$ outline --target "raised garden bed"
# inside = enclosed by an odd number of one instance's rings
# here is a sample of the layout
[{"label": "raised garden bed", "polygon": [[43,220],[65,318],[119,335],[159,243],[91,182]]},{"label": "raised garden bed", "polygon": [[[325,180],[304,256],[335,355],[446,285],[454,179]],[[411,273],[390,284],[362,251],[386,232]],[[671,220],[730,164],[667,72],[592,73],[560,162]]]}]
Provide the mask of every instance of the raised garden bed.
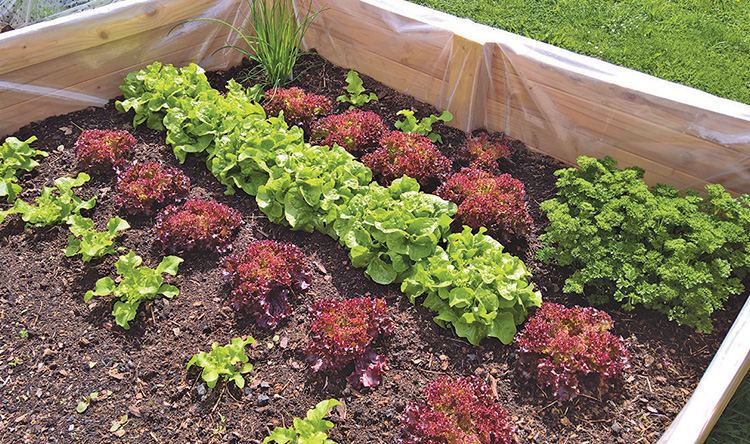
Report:
[{"label": "raised garden bed", "polygon": [[[378,286],[350,265],[345,249],[321,233],[294,232],[268,221],[247,195],[223,196],[223,188],[194,157],[180,166],[164,141],[164,134],[143,128],[132,129],[130,116],[116,112],[110,104],[104,108],[91,108],[27,126],[16,135],[23,139],[36,134],[40,148],[51,153],[33,173],[22,178],[26,198],[55,178],[75,171],[73,146],[82,128],[127,129],[137,138],[135,159],[142,162],[155,160],[183,170],[193,182],[189,198],[212,198],[242,212],[244,223],[236,242],[239,251],[252,240],[269,239],[299,245],[312,272],[312,285],[293,299],[294,315],[273,331],[258,328],[250,317],[239,314],[228,305],[229,290],[221,279],[220,254],[187,253],[173,282],[181,291],[174,300],[159,299],[138,314],[129,332],[113,323],[110,298],[94,298],[87,304],[81,299],[100,277],[111,275],[116,256],[90,266],[62,254],[68,234],[64,226],[23,230],[23,222],[10,216],[2,227],[5,293],[3,335],[11,339],[1,355],[6,375],[4,407],[9,434],[19,439],[47,440],[56,437],[84,442],[104,442],[111,438],[109,427],[127,413],[129,419],[120,429],[128,439],[152,439],[157,442],[214,441],[244,442],[262,439],[276,425],[288,422],[322,399],[335,397],[347,405],[330,436],[338,442],[389,442],[399,437],[398,419],[406,403],[419,398],[422,386],[439,375],[479,375],[495,382],[499,399],[519,428],[519,442],[555,441],[624,442],[655,442],[689,396],[743,303],[736,297],[715,318],[715,333],[703,336],[688,328],[677,328],[660,314],[641,309],[628,313],[608,307],[615,321],[615,333],[625,337],[634,355],[632,370],[603,398],[579,397],[572,404],[559,403],[537,387],[525,385],[516,377],[513,349],[489,338],[476,347],[434,324],[430,311],[410,305],[397,286]],[[306,307],[326,296],[345,298],[366,296],[386,298],[396,333],[377,342],[387,359],[388,369],[380,386],[369,390],[353,390],[345,381],[346,372],[319,376],[309,372],[304,353],[309,327]],[[510,244],[510,250],[525,260],[544,299],[570,306],[585,302],[560,293],[567,271],[533,261],[536,239],[546,223],[537,203],[555,195],[553,172],[563,165],[552,159],[529,151],[519,142],[504,169],[527,184],[529,207],[536,223],[528,243]],[[210,391],[185,366],[190,357],[213,343],[228,344],[232,337],[250,334],[258,340],[250,355],[256,382],[248,390]],[[304,58],[308,69],[295,85],[334,98],[344,90],[346,71],[312,56]],[[123,232],[122,245],[137,252],[153,268],[166,253],[152,232],[153,217],[129,216],[131,229]],[[428,115],[436,110],[368,79],[366,87],[377,94],[381,101],[370,105],[391,127],[400,109],[415,109],[418,115]],[[100,176],[83,186],[78,193],[85,197],[99,196],[92,218],[100,225],[117,214],[110,176]],[[437,125],[447,154],[462,142],[463,132]],[[112,396],[92,403],[83,414],[76,413],[75,406],[91,393],[112,390]],[[217,87],[235,71],[211,76]]]},{"label": "raised garden bed", "polygon": [[[345,419],[341,417],[340,430],[333,432],[332,437],[345,442],[375,442],[397,436],[398,401],[389,416],[386,404],[397,398],[403,403],[418,397],[420,388],[429,380],[429,372],[465,374],[475,373],[490,374],[500,386],[501,401],[520,422],[519,439],[576,440],[590,440],[594,442],[612,442],[642,439],[653,442],[682,405],[702,373],[741,305],[741,301],[734,300],[728,311],[715,318],[716,331],[711,335],[700,335],[684,329],[676,329],[659,315],[640,311],[628,314],[616,313],[616,332],[628,338],[636,331],[633,342],[642,366],[640,373],[633,369],[630,382],[610,393],[611,397],[603,400],[579,399],[576,407],[566,408],[545,397],[540,390],[522,388],[511,376],[513,359],[510,349],[499,344],[483,344],[475,348],[431,323],[431,315],[423,309],[412,312],[401,294],[394,288],[376,286],[364,278],[359,270],[349,269],[345,252],[329,239],[318,234],[293,233],[274,225],[265,225],[260,214],[249,199],[220,198],[221,188],[205,170],[204,166],[197,162],[187,162],[186,169],[199,185],[193,197],[216,197],[234,207],[259,217],[243,229],[239,243],[247,242],[251,239],[268,237],[299,243],[316,273],[319,290],[312,294],[302,293],[302,300],[308,303],[328,293],[345,297],[367,294],[385,296],[391,302],[389,306],[403,323],[403,334],[398,331],[395,342],[382,341],[383,346],[395,354],[395,358],[389,358],[389,364],[392,368],[383,385],[370,393],[350,392],[340,383],[327,386],[323,380],[305,376],[304,366],[300,359],[300,349],[304,336],[300,329],[306,328],[304,318],[290,320],[286,328],[292,328],[286,336],[286,348],[280,346],[283,335],[279,335],[279,344],[268,350],[267,344],[253,350],[259,354],[253,358],[260,381],[273,382],[268,389],[279,390],[274,384],[280,384],[282,393],[290,387],[299,388],[293,396],[274,398],[272,392],[265,393],[281,408],[289,409],[292,416],[300,416],[324,395],[342,396],[350,410],[358,413]],[[69,377],[70,381],[62,390],[70,388],[74,394],[56,399],[58,392],[54,385],[46,385],[44,389],[19,395],[18,402],[34,402],[40,407],[31,409],[29,416],[24,417],[18,408],[3,421],[13,424],[13,433],[41,434],[46,432],[78,433],[77,437],[92,424],[98,424],[103,437],[91,435],[92,442],[106,441],[110,436],[105,433],[111,424],[101,417],[89,419],[73,415],[75,405],[67,405],[73,417],[70,423],[59,424],[63,420],[71,419],[42,414],[50,400],[75,404],[88,395],[87,390],[109,390],[100,379],[105,379],[124,396],[92,402],[89,414],[105,403],[123,411],[118,417],[108,411],[109,421],[118,419],[132,407],[140,414],[140,406],[149,398],[148,391],[153,390],[152,402],[147,410],[150,414],[138,419],[134,412],[130,415],[133,437],[150,437],[156,441],[166,440],[176,433],[178,441],[187,439],[209,441],[214,435],[211,430],[218,430],[215,437],[222,438],[221,432],[227,421],[209,414],[194,416],[195,410],[207,410],[215,405],[229,408],[224,417],[240,417],[248,402],[257,402],[257,396],[263,395],[264,386],[259,387],[260,391],[251,392],[252,398],[236,402],[219,400],[216,392],[201,401],[202,395],[190,388],[182,388],[187,375],[183,368],[190,355],[206,348],[213,341],[227,343],[230,336],[247,325],[228,312],[222,311],[223,302],[221,295],[227,293],[216,278],[220,270],[196,255],[193,268],[182,266],[186,273],[175,280],[182,290],[182,299],[191,297],[190,306],[169,302],[162,306],[157,302],[152,316],[153,330],[145,320],[141,331],[136,330],[125,334],[109,321],[109,307],[98,301],[90,307],[82,306],[80,300],[69,298],[64,301],[72,308],[60,308],[57,304],[66,292],[91,289],[99,276],[96,272],[80,273],[83,269],[74,269],[75,274],[65,275],[63,264],[71,261],[58,254],[52,262],[57,261],[56,275],[65,277],[67,281],[47,279],[47,283],[38,285],[31,283],[39,281],[30,271],[11,268],[7,281],[12,281],[13,304],[9,304],[8,316],[14,313],[18,321],[41,327],[39,319],[48,319],[42,313],[42,307],[63,313],[71,313],[72,319],[81,318],[79,328],[53,334],[52,327],[45,334],[38,334],[24,325],[14,325],[20,338],[25,330],[29,339],[39,342],[35,346],[22,342],[36,369],[56,378]],[[108,111],[95,109],[70,116],[61,116],[61,123],[45,122],[44,126],[54,132],[48,136],[36,134],[54,155],[46,160],[35,176],[26,178],[26,188],[38,188],[70,167],[71,151],[54,151],[60,145],[70,148],[77,135],[76,125],[86,128],[101,127],[100,117],[107,116],[111,129],[126,128],[128,119],[114,112],[110,107]],[[535,205],[554,194],[551,172],[562,165],[550,159],[519,149],[507,169],[526,183],[536,222],[535,235],[544,224]],[[2,251],[12,251],[16,258],[20,255],[26,258],[50,258],[53,253],[43,253],[42,248],[58,251],[64,246],[67,231],[60,227],[24,235],[16,224],[7,235],[9,248]],[[558,295],[564,275],[552,275],[548,267],[542,267],[531,260],[531,250],[515,244],[511,249],[526,261],[538,287],[545,295],[546,300],[563,302],[568,305],[580,303]],[[135,132],[142,142],[136,155],[142,160],[161,159],[165,164],[176,165],[163,141],[163,135],[139,128]],[[345,70],[328,66],[329,73],[317,76],[312,69],[306,78],[309,83],[299,84],[313,91],[325,92],[334,97],[342,93]],[[140,223],[130,223],[136,228],[124,239],[154,267],[161,252],[154,251],[149,233],[150,221],[144,220]],[[423,116],[437,111],[415,103],[397,93],[368,81],[367,86],[382,95],[382,99],[395,98],[402,101],[389,105],[383,105],[388,100],[381,100],[381,104],[375,106],[385,111],[384,118],[391,124],[395,118],[395,111],[414,106]],[[177,353],[167,379],[152,365],[144,362],[160,354],[150,346],[160,343]],[[194,413],[183,418],[179,425],[173,421],[168,425],[158,424],[152,428],[154,418],[170,408],[181,411],[180,403]],[[111,190],[102,191],[108,185],[95,182],[84,187],[88,196],[104,192],[97,209],[103,221],[114,214],[114,209],[102,210]],[[92,365],[96,360],[91,338],[99,340],[101,344],[113,342],[117,358],[101,355],[109,367],[103,370],[104,362]],[[638,416],[637,425],[630,423],[631,429],[626,431],[628,424],[610,422],[611,416],[601,407],[610,401],[619,406],[623,415],[622,421]],[[33,310],[25,305],[31,297],[24,293],[29,287],[38,292],[41,300],[47,299],[49,303],[42,304],[36,313],[39,317],[24,319]],[[447,142],[445,150],[449,151],[460,143],[463,134],[443,127],[439,132]],[[244,439],[260,439],[268,433],[238,425],[236,432]],[[88,362],[76,367],[78,349],[65,346],[65,341],[55,341],[55,336],[77,341],[82,338],[77,348],[87,351],[81,359]],[[258,406],[257,414],[268,415],[266,422],[270,428],[277,420],[266,406]],[[60,362],[51,362],[55,347],[68,352]],[[185,339],[187,348],[177,351],[173,341],[188,337],[187,330],[195,336]],[[673,346],[661,342],[666,333],[674,333],[678,336]],[[274,369],[264,374],[260,373],[263,360],[275,362]],[[107,375],[115,366],[119,372],[133,374],[121,379]],[[273,343],[273,338],[264,337],[262,332],[248,327],[255,337]],[[17,376],[22,372],[10,364],[17,363],[13,357],[5,368]],[[203,278],[211,289],[212,299],[208,301],[201,283]],[[182,326],[169,327],[171,315],[187,323]],[[88,373],[100,372],[99,384],[92,385]],[[144,369],[151,368],[154,374],[140,378],[140,370],[134,371],[136,367]],[[263,424],[259,416],[252,419],[242,418],[250,424]],[[176,430],[189,428],[188,420],[197,426],[181,435]],[[138,357],[132,363],[119,361],[131,354]],[[330,251],[331,259],[323,259],[321,251]],[[531,168],[532,165],[545,165],[541,172]],[[200,436],[200,426],[212,437]],[[282,382],[280,375],[297,377]],[[530,178],[524,174],[539,175],[547,179]],[[115,260],[101,265],[111,269]],[[370,433],[371,438],[366,435],[358,435],[360,429]],[[169,394],[168,385],[180,392]],[[4,335],[12,337],[14,332],[4,330]],[[23,134],[31,134],[32,128],[26,128]],[[21,379],[22,387],[32,383]],[[83,418],[83,424],[70,424]],[[282,358],[287,361],[287,367],[280,363]],[[669,359],[669,366],[659,360]],[[577,409],[580,415],[576,416],[571,412]],[[668,392],[678,397],[669,399]],[[23,262],[19,261],[15,267],[22,267]],[[40,353],[44,359],[35,361]],[[498,375],[509,379],[499,381]],[[279,409],[271,404],[273,413]],[[206,338],[197,341],[195,335]],[[595,438],[605,432],[605,438]],[[119,360],[116,364],[106,358]],[[424,340],[417,335],[428,335]],[[516,407],[507,406],[517,401]],[[409,382],[401,385],[402,378]],[[345,277],[335,277],[340,272]],[[142,345],[147,345],[141,350],[136,350]],[[65,409],[55,403],[55,408]],[[233,439],[226,431],[227,439]],[[131,398],[124,397],[129,391]],[[645,393],[654,394],[652,399]],[[158,397],[165,399],[159,404]],[[104,329],[94,327],[97,323]],[[17,299],[20,290],[22,299]],[[180,399],[171,399],[174,394]],[[611,441],[596,441],[607,438]],[[25,244],[30,250],[22,249]],[[2,387],[9,390],[14,386]],[[9,308],[14,307],[16,314]],[[178,407],[172,407],[178,401]],[[288,420],[288,416],[280,416]]]}]

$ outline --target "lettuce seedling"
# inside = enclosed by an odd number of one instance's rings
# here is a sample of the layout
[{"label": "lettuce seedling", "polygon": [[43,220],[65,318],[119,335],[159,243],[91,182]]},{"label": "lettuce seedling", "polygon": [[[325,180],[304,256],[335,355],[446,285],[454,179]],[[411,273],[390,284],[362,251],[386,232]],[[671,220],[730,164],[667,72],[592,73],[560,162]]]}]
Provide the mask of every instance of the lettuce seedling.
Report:
[{"label": "lettuce seedling", "polygon": [[380,138],[385,132],[385,127],[378,115],[371,111],[364,111],[356,109],[351,109],[341,114],[333,115],[319,120],[312,126],[311,135],[311,143],[333,147],[337,145],[344,147],[348,152],[358,156],[371,152],[377,149]]},{"label": "lettuce seedling", "polygon": [[325,96],[306,93],[303,89],[296,87],[290,88],[273,88],[265,93],[263,107],[268,117],[279,117],[283,112],[283,119],[291,126],[298,126],[308,133],[313,122],[318,119],[324,117],[332,112],[333,106],[330,100]]},{"label": "lettuce seedling", "polygon": [[225,346],[218,346],[217,342],[212,343],[212,348],[210,352],[201,352],[193,356],[187,364],[187,370],[194,364],[202,368],[201,376],[209,388],[214,388],[221,376],[224,381],[233,381],[237,387],[241,389],[245,387],[245,379],[243,374],[251,372],[253,368],[245,351],[245,347],[255,342],[253,337],[247,335],[247,339],[237,338],[232,339],[231,343]]},{"label": "lettuce seedling", "polygon": [[392,320],[386,314],[386,305],[384,300],[363,297],[340,301],[330,298],[323,299],[308,309],[311,317],[311,335],[306,348],[307,360],[313,371],[340,371],[353,361],[356,369],[346,379],[355,387],[373,387],[378,385],[385,366],[385,357],[376,353],[371,344],[380,336],[392,333]]},{"label": "lettuce seedling", "polygon": [[403,176],[407,176],[417,180],[423,188],[434,190],[450,171],[451,163],[426,136],[420,134],[397,131],[392,131],[383,135],[379,142],[380,147],[373,152],[365,155],[362,159],[362,163],[369,167],[382,185],[386,186],[392,181]]},{"label": "lettuce seedling", "polygon": [[468,168],[463,168],[460,172],[453,175],[436,190],[437,195],[458,205],[457,218],[463,223],[475,229],[484,227],[503,242],[509,243],[514,237],[521,237],[526,235],[530,232],[533,221],[527,210],[525,199],[525,188],[523,183],[507,174],[497,175],[480,169]]},{"label": "lettuce seedling", "polygon": [[581,393],[599,395],[607,390],[610,380],[617,377],[629,366],[630,354],[625,347],[623,339],[612,335],[609,331],[614,323],[607,313],[588,307],[584,308],[579,306],[568,308],[558,304],[544,303],[529,320],[516,338],[515,344],[517,359],[517,369],[525,379],[535,381],[541,385],[552,389],[553,396],[561,401],[571,400]]},{"label": "lettuce seedling", "polygon": [[233,254],[225,258],[222,263],[224,268],[223,276],[233,287],[231,303],[236,310],[244,309],[254,317],[259,326],[271,329],[292,312],[287,297],[294,287],[302,291],[310,285],[309,271],[303,261],[305,257],[297,246],[268,240],[251,242],[244,251]]},{"label": "lettuce seedling", "polygon": [[436,121],[450,122],[453,118],[453,114],[446,110],[439,116],[431,115],[428,117],[422,118],[419,122],[414,116],[414,111],[405,109],[397,112],[397,115],[403,115],[406,120],[394,122],[394,126],[399,130],[406,133],[415,133],[423,135],[429,138],[434,143],[442,143],[442,139],[440,135],[432,133],[432,126]]},{"label": "lettuce seedling", "polygon": [[351,103],[349,109],[360,108],[364,105],[372,101],[379,101],[376,93],[362,94],[365,90],[362,80],[356,71],[350,70],[347,75],[346,81],[347,85],[346,91],[351,95],[340,95],[336,100],[337,102]]},{"label": "lettuce seedling", "polygon": [[[27,226],[39,227],[51,225],[65,221],[71,214],[80,214],[80,211],[93,208],[96,201],[95,196],[85,201],[74,194],[72,188],[81,186],[91,178],[87,173],[79,173],[76,178],[62,177],[54,181],[55,188],[43,187],[41,194],[36,200],[36,205],[31,205],[20,199],[16,200],[13,207],[6,211],[0,211],[0,224],[8,214],[20,213]],[[58,195],[52,195],[56,190]]]},{"label": "lettuce seedling", "polygon": [[409,402],[400,421],[403,428],[403,444],[485,443],[490,444],[513,444],[516,429],[507,411],[497,403],[488,384],[477,376],[461,377],[442,376],[428,384],[425,390],[426,404]]},{"label": "lettuce seedling", "polygon": [[337,444],[332,440],[328,439],[326,432],[335,426],[331,421],[324,420],[324,418],[331,408],[343,405],[338,400],[332,399],[319,402],[313,409],[308,411],[305,419],[294,418],[293,423],[293,428],[276,427],[272,433],[263,440],[263,444],[271,442],[279,444]]},{"label": "lettuce seedling", "polygon": [[442,327],[453,326],[458,336],[467,338],[475,346],[486,337],[495,337],[505,344],[510,344],[516,332],[516,325],[520,325],[526,318],[529,308],[541,304],[541,294],[527,281],[530,274],[521,260],[503,251],[503,246],[491,237],[484,235],[485,229],[481,227],[475,235],[469,227],[464,226],[463,232],[449,235],[445,251],[439,246],[436,253],[417,263],[413,268],[413,273],[403,281],[401,288],[413,304],[419,296],[426,295],[422,305],[438,313],[434,320]]},{"label": "lettuce seedling", "polygon": [[239,211],[214,201],[194,199],[186,201],[182,206],[172,205],[167,207],[158,214],[154,228],[157,240],[171,252],[182,250],[188,251],[194,248],[223,252],[231,248],[231,237],[242,223],[242,216]]},{"label": "lettuce seedling", "polygon": [[696,191],[681,192],[672,187],[659,185],[649,188],[643,180],[644,170],[636,167],[617,169],[617,162],[610,158],[600,160],[583,156],[578,158],[580,169],[570,168],[557,171],[558,196],[541,204],[550,222],[545,234],[540,237],[543,247],[537,251],[537,259],[573,269],[573,274],[566,281],[563,291],[584,294],[592,305],[604,304],[613,300],[621,303],[624,309],[630,310],[639,305],[665,313],[670,320],[708,332],[713,328],[710,317],[732,295],[746,292],[742,282],[750,271],[750,194],[735,199],[720,185],[705,185],[705,198]]},{"label": "lettuce seedling", "polygon": [[69,246],[63,250],[66,256],[70,257],[80,253],[83,261],[86,262],[111,254],[115,253],[114,239],[119,231],[130,228],[129,223],[116,216],[107,222],[107,230],[103,232],[99,232],[94,229],[94,221],[74,213],[67,220],[72,235],[68,237]]},{"label": "lettuce seedling", "polygon": [[89,290],[84,296],[84,301],[90,300],[94,295],[101,296],[112,294],[121,300],[115,302],[112,313],[117,324],[127,330],[130,328],[129,323],[135,318],[138,308],[142,302],[155,299],[161,296],[171,298],[179,294],[179,290],[175,286],[163,283],[162,272],[175,276],[178,268],[183,259],[175,256],[164,257],[156,269],[141,267],[142,259],[131,250],[128,254],[120,257],[116,264],[117,272],[120,276],[118,285],[109,277],[100,278],[96,283],[95,290]]},{"label": "lettuce seedling", "polygon": [[111,169],[115,163],[121,159],[125,155],[131,152],[137,140],[128,131],[95,130],[84,130],[75,142],[74,149],[78,164],[79,170],[94,171],[106,171]]},{"label": "lettuce seedling", "polygon": [[156,208],[167,203],[185,198],[189,192],[190,186],[190,180],[182,171],[176,168],[165,168],[157,162],[149,162],[144,164],[136,163],[121,166],[116,169],[115,204],[128,213],[140,213],[148,215],[152,214]]},{"label": "lettuce seedling", "polygon": [[510,141],[502,137],[491,137],[486,133],[482,132],[473,137],[468,137],[459,148],[456,156],[456,160],[468,162],[471,169],[479,169],[495,173],[498,171],[498,161],[501,159],[506,159],[510,157]]},{"label": "lettuce seedling", "polygon": [[7,196],[7,203],[12,203],[16,199],[16,195],[21,192],[22,188],[16,183],[18,179],[17,175],[19,171],[30,171],[40,164],[32,158],[39,156],[47,157],[48,153],[41,150],[34,150],[29,145],[38,139],[34,135],[24,141],[21,141],[14,137],[8,137],[0,147],[0,197]]}]

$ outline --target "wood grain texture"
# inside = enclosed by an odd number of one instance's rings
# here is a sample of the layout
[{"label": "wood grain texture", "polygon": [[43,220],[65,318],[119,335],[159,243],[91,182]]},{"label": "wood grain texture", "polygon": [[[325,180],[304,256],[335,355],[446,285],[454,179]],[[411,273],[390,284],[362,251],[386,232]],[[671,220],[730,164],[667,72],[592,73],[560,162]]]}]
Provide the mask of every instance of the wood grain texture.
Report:
[{"label": "wood grain texture", "polygon": [[236,41],[237,35],[225,26],[214,22],[202,21],[185,24],[170,33],[174,26],[187,19],[197,17],[209,10],[222,15],[217,18],[236,24],[245,19],[239,12],[244,2],[240,0],[208,1],[164,1],[145,0],[116,4],[115,8],[105,8],[105,12],[95,10],[3,34],[0,41],[0,137],[11,133],[28,123],[54,115],[66,113],[94,105],[100,105],[120,95],[119,87],[127,73],[140,69],[156,60],[181,66],[198,61],[205,69],[220,69],[240,63],[240,53],[226,50],[214,53],[228,41]]}]

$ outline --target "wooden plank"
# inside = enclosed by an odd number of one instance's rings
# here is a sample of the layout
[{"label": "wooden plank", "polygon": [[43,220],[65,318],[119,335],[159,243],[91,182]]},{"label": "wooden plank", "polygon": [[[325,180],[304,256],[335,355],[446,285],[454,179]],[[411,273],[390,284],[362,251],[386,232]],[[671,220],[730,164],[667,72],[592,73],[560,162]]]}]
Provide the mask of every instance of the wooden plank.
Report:
[{"label": "wooden plank", "polygon": [[[608,143],[663,164],[668,164],[690,175],[705,178],[716,177],[726,172],[728,166],[747,164],[750,153],[732,149],[632,116],[551,87],[527,80],[523,84],[517,76],[508,76],[508,82],[514,92],[510,101],[513,112],[521,112],[525,115],[536,114],[539,118],[555,121],[559,126],[575,132],[587,132]],[[530,103],[536,99],[541,107],[536,107],[537,103]]]},{"label": "wooden plank", "polygon": [[444,87],[447,91],[442,101],[435,106],[451,110],[454,118],[450,124],[467,132],[472,130],[472,123],[485,111],[487,95],[482,92],[487,90],[490,83],[486,70],[482,69],[484,60],[484,47],[457,35],[453,39],[447,81]]},{"label": "wooden plank", "polygon": [[[59,21],[41,26],[33,26],[8,33],[0,38],[0,47],[2,54],[2,63],[0,63],[0,75],[60,57],[65,54],[70,54],[117,40],[126,40],[131,36],[156,28],[165,27],[187,19],[196,17],[210,9],[216,2],[212,0],[172,0],[167,2],[163,1],[136,1],[119,3],[100,12],[93,10],[90,14],[71,25],[66,21]],[[237,0],[226,7],[225,13],[236,13],[242,0]]]},{"label": "wooden plank", "polygon": [[317,49],[320,54],[333,63],[342,67],[359,71],[388,86],[413,96],[419,100],[432,104],[439,103],[443,85],[443,79],[428,75],[409,66],[404,65],[380,54],[358,47],[346,40],[341,40],[332,35],[314,34],[310,33],[309,37],[311,46]]},{"label": "wooden plank", "polygon": [[[64,88],[106,75],[114,69],[133,66],[144,60],[161,60],[163,56],[174,53],[187,46],[178,39],[169,39],[162,45],[152,49],[151,42],[158,41],[165,36],[172,26],[168,25],[140,33],[121,40],[113,41],[109,44],[95,46],[70,54],[3,74],[2,80],[16,83],[49,88]],[[200,42],[187,45],[195,55],[209,54],[224,45],[229,35],[229,29],[217,23],[206,37],[206,42],[212,43],[208,48],[204,48],[204,43]]]},{"label": "wooden plank", "polygon": [[[589,78],[551,66],[530,58],[517,55],[502,42],[498,42],[491,66],[493,79],[507,75],[506,69],[512,65],[511,75],[521,72],[525,80],[560,90],[570,95],[597,102],[601,105],[704,140],[716,139],[717,143],[746,152],[750,152],[750,121],[706,109],[698,108],[667,98],[654,96],[630,89],[626,87]],[[723,133],[724,137],[717,135]]]},{"label": "wooden plank", "polygon": [[[52,93],[32,96],[27,93],[22,93],[11,91],[6,91],[0,94],[0,103],[7,103],[15,101],[11,106],[3,106],[0,110],[0,135],[10,134],[28,123],[56,115],[63,114],[85,108],[94,104],[76,100],[64,100],[64,95],[69,92],[95,91],[98,97],[108,99],[121,95],[119,87],[128,73],[140,69],[153,62],[153,60],[145,60],[132,65],[126,65],[100,76],[70,86]],[[159,59],[164,62],[182,66],[194,60],[196,50],[201,49],[192,45],[178,49],[174,52],[160,55]],[[22,119],[17,118],[22,115]],[[106,103],[105,99],[102,103]]]},{"label": "wooden plank", "polygon": [[[509,105],[512,112],[522,114],[526,122],[518,123],[544,129],[540,122],[550,121],[557,122],[558,136],[564,142],[566,132],[588,133],[605,142],[640,157],[673,167],[689,176],[713,182],[722,181],[728,187],[738,190],[747,190],[746,182],[750,182],[750,151],[730,148],[655,123],[623,112],[532,80],[527,77],[522,78],[513,71],[512,65],[506,64],[512,66],[504,74],[506,85],[499,85],[490,94],[492,100],[503,102],[493,106],[500,114],[489,113],[486,120],[494,130],[508,131],[507,116]],[[557,143],[557,152],[547,152],[555,157],[573,163],[578,154],[576,145],[569,143]],[[499,77],[499,69],[493,69],[495,80]]]},{"label": "wooden plank", "polygon": [[[585,132],[577,132],[545,121],[543,125],[529,125],[523,113],[513,112],[508,114],[504,113],[505,104],[491,99],[487,104],[488,115],[504,115],[509,120],[508,125],[510,131],[504,132],[509,137],[521,140],[531,149],[551,156],[571,165],[576,165],[576,156],[581,155],[601,158],[607,155],[617,160],[619,167],[637,166],[646,170],[645,180],[650,186],[659,183],[666,183],[681,189],[701,189],[708,182],[701,178],[690,175],[669,166],[628,151],[595,138]],[[711,181],[722,183],[734,196],[750,192],[750,182],[746,176],[742,179],[742,175],[735,176],[728,174],[719,181]],[[566,143],[561,150],[560,141],[563,134]],[[500,128],[491,128],[491,132],[501,130]],[[571,151],[570,147],[578,147]]]},{"label": "wooden plank", "polygon": [[[340,5],[326,3],[326,9],[312,22],[311,27],[317,28],[316,32],[333,35],[341,39],[345,39],[371,50],[379,49],[386,51],[392,51],[391,45],[395,46],[400,50],[408,50],[414,46],[419,52],[410,51],[410,55],[422,57],[416,61],[408,57],[401,57],[405,63],[418,64],[422,61],[429,60],[422,54],[439,54],[449,47],[454,34],[452,31],[435,28],[428,30],[417,20],[397,15],[378,13],[372,13],[371,8],[353,8],[346,5]],[[410,32],[409,28],[422,26],[422,30],[418,32]]]},{"label": "wooden plank", "polygon": [[[310,47],[314,48],[326,58],[330,60],[343,56],[356,59],[359,51],[364,51],[384,57],[403,65],[431,76],[443,79],[450,56],[451,39],[447,37],[445,46],[439,46],[428,44],[413,44],[405,40],[396,33],[380,26],[375,22],[362,23],[355,27],[340,25],[338,21],[333,26],[328,26],[325,20],[316,19],[311,25],[305,40]],[[337,48],[331,48],[331,40],[338,42],[345,42],[356,52],[352,54],[344,54]],[[327,11],[327,18],[334,16],[337,11]]]}]

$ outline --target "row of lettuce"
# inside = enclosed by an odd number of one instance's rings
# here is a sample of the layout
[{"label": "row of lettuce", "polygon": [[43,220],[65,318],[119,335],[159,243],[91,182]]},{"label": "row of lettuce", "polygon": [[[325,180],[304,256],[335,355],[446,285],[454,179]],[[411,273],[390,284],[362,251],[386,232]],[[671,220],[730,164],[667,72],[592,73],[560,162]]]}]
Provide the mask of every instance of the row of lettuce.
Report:
[{"label": "row of lettuce", "polygon": [[255,102],[241,86],[232,80],[227,83],[227,93],[223,94],[211,87],[201,68],[193,64],[180,69],[157,62],[140,71],[129,74],[122,89],[125,98],[115,104],[121,112],[134,111],[134,126],[144,123],[152,129],[166,130],[166,139],[181,162],[190,153],[200,156],[214,176],[233,194],[238,188],[255,197],[260,208],[272,222],[288,225],[294,230],[319,231],[336,239],[348,249],[352,265],[363,268],[368,276],[380,284],[401,283],[403,290],[412,300],[426,294],[424,304],[437,312],[436,321],[443,325],[453,325],[458,335],[477,345],[484,337],[494,337],[509,345],[513,339],[517,326],[526,319],[528,308],[541,304],[541,297],[527,280],[528,273],[522,261],[504,252],[501,244],[483,233],[466,229],[461,233],[449,233],[457,205],[421,191],[418,182],[408,177],[397,179],[387,188],[372,182],[372,172],[340,146],[316,146],[305,143],[302,129],[287,126],[283,117],[267,118],[262,106]]}]

